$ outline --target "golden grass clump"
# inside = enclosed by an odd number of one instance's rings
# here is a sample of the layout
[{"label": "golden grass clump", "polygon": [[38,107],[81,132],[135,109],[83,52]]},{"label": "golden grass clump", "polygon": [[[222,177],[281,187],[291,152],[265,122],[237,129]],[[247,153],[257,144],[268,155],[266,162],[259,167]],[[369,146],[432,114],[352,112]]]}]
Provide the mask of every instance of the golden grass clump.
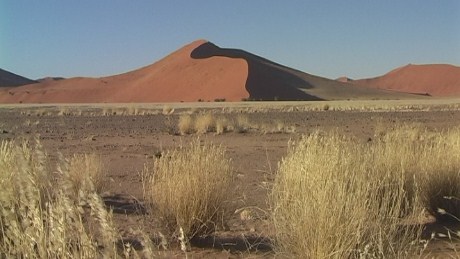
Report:
[{"label": "golden grass clump", "polygon": [[406,172],[410,176],[416,177],[419,181],[420,193],[422,205],[426,209],[437,218],[438,221],[444,221],[449,220],[460,221],[460,128],[450,129],[436,132],[430,131],[418,125],[403,125],[383,135],[382,140],[387,147],[385,152],[387,161],[396,161]]},{"label": "golden grass clump", "polygon": [[385,167],[385,163],[380,162],[382,149],[375,144],[360,144],[353,140],[343,137],[336,133],[322,135],[317,132],[309,136],[304,136],[298,143],[290,142],[287,156],[281,161],[270,198],[273,209],[272,219],[275,227],[275,244],[277,251],[290,257],[311,258],[404,258],[411,252],[413,240],[417,240],[421,232],[421,227],[417,225],[402,224],[407,217],[419,215],[418,195],[407,195],[416,193],[415,184],[408,184],[408,180],[403,169],[396,166],[389,168]]},{"label": "golden grass clump", "polygon": [[251,127],[251,125],[247,116],[239,114],[236,118],[235,128],[238,133],[243,133],[248,132]]},{"label": "golden grass clump", "polygon": [[206,114],[201,114],[196,116],[195,121],[195,131],[199,134],[204,134],[211,131],[215,130],[215,121],[213,115],[210,113],[204,113]]},{"label": "golden grass clump", "polygon": [[230,120],[222,116],[221,116],[217,118],[215,122],[215,126],[216,134],[219,135],[224,133],[228,131],[233,131],[233,126]]},{"label": "golden grass clump", "polygon": [[69,179],[73,183],[76,195],[81,191],[86,192],[94,190],[83,190],[88,187],[90,186],[84,181],[91,180],[91,186],[97,193],[101,193],[106,183],[105,172],[104,172],[102,163],[99,156],[94,153],[90,154],[76,154],[71,157],[68,162],[68,166],[67,170]]},{"label": "golden grass clump", "polygon": [[232,179],[230,161],[225,156],[225,150],[221,147],[210,144],[200,145],[200,140],[194,140],[187,146],[182,146],[175,150],[166,152],[159,158],[154,160],[153,167],[146,166],[142,174],[145,199],[152,204],[152,212],[162,220],[168,231],[177,234],[182,231],[186,242],[195,236],[213,231],[222,219],[229,189]]},{"label": "golden grass clump", "polygon": [[460,222],[460,128],[448,130],[437,136],[437,140],[428,152],[432,153],[432,158],[421,162],[423,167],[427,169],[423,171],[425,175],[424,180],[421,186],[423,192],[422,197],[425,205],[429,210],[433,214],[441,221],[455,221]]},{"label": "golden grass clump", "polygon": [[193,129],[192,127],[193,125],[193,120],[191,116],[192,115],[186,114],[179,116],[178,127],[179,133],[182,135],[184,135],[192,133]]},{"label": "golden grass clump", "polygon": [[[1,199],[0,208],[0,257],[5,258],[82,258],[115,257],[117,253],[115,233],[111,219],[111,213],[106,210],[100,197],[94,192],[88,192],[84,195],[77,196],[67,188],[71,183],[65,182],[69,179],[65,163],[56,170],[56,174],[52,175],[46,155],[37,142],[33,149],[27,142],[19,146],[9,142],[2,142],[0,146],[0,195]],[[95,223],[90,226],[88,222]],[[87,182],[91,184],[90,178]]]}]

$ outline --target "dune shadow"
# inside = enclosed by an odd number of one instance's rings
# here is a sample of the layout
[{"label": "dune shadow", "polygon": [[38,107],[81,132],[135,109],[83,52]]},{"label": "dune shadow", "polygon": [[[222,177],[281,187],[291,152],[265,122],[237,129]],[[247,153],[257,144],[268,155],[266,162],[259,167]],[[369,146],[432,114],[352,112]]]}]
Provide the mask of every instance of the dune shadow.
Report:
[{"label": "dune shadow", "polygon": [[268,253],[273,252],[273,248],[272,243],[270,239],[266,237],[255,235],[244,235],[243,234],[236,236],[229,236],[223,237],[211,235],[210,236],[194,237],[191,241],[191,246],[199,248],[208,248],[213,249],[226,250],[232,252],[261,252]]},{"label": "dune shadow", "polygon": [[299,89],[309,89],[314,87],[310,83],[291,72],[292,69],[273,62],[258,56],[242,50],[221,48],[209,42],[207,42],[194,49],[191,53],[191,58],[196,59],[203,59],[217,56],[233,58],[240,58],[245,60],[248,65],[248,75],[245,87],[249,94],[249,100],[291,100],[318,101],[323,99],[317,97],[306,93]]},{"label": "dune shadow", "polygon": [[114,212],[112,213],[123,214],[134,214],[143,215],[147,213],[145,206],[140,202],[137,200],[120,195],[116,194],[117,195],[107,196],[103,197],[104,204]]}]

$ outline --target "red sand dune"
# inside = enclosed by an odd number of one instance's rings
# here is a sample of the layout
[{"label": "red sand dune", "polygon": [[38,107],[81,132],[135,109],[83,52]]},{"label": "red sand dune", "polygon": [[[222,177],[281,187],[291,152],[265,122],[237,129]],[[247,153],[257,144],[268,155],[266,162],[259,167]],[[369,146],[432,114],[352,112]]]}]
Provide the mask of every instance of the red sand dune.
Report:
[{"label": "red sand dune", "polygon": [[221,57],[215,57],[204,60],[195,60],[190,57],[191,52],[206,41],[196,41],[178,50],[152,65],[144,67],[134,71],[118,75],[99,78],[73,78],[55,81],[45,81],[41,83],[10,89],[8,94],[0,93],[0,102],[49,103],[136,102],[196,101],[199,99],[210,100],[217,98],[225,98],[229,100],[239,100],[248,95],[244,88],[245,81],[247,76],[247,65],[244,60]]},{"label": "red sand dune", "polygon": [[374,78],[357,80],[352,81],[353,84],[363,86],[374,88],[390,90],[401,92],[423,94],[427,94],[433,96],[460,96],[460,67],[444,64],[416,65],[409,64],[391,71],[388,73],[382,76]]},{"label": "red sand dune", "polygon": [[1,69],[0,70],[0,87],[12,87],[30,84],[36,83],[36,81],[23,77],[5,70]]},{"label": "red sand dune", "polygon": [[204,40],[199,40],[185,46],[153,64],[133,71],[118,75],[98,78],[86,78],[82,77],[59,80],[45,80],[40,83],[18,87],[11,89],[0,90],[0,103],[71,103],[130,102],[177,102],[181,101],[194,102],[199,100],[210,101],[217,99],[224,99],[228,101],[239,101],[245,98],[257,100],[314,100],[367,99],[388,99],[407,98],[408,96],[387,91],[360,87],[308,74],[276,63],[242,50],[220,48],[213,44]]}]

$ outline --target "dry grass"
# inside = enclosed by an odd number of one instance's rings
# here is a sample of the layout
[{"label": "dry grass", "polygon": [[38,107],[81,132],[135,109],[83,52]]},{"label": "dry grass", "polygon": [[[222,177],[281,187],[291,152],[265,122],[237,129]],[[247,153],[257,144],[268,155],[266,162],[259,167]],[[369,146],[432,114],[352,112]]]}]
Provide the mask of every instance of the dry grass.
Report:
[{"label": "dry grass", "polygon": [[186,114],[179,116],[178,127],[179,133],[182,135],[189,134],[193,132],[193,127],[192,129],[193,124],[193,120],[191,116],[187,114]]},{"label": "dry grass", "polygon": [[239,133],[243,133],[248,132],[251,127],[251,123],[250,125],[249,119],[247,116],[240,114],[236,117],[235,130]]},{"label": "dry grass", "polygon": [[197,115],[195,119],[195,131],[199,134],[204,134],[208,132],[215,131],[215,120],[212,114],[210,113],[205,113],[203,114]]},{"label": "dry grass", "polygon": [[[103,256],[114,257],[116,250],[114,233],[110,215],[105,209],[100,197],[95,192],[89,192],[76,198],[74,192],[69,192],[66,187],[69,184],[53,184],[53,180],[48,167],[46,157],[39,146],[33,149],[25,143],[18,147],[9,142],[2,142],[0,156],[2,161],[0,167],[2,176],[1,189],[7,192],[2,192],[0,250],[2,257],[51,258],[93,258]],[[88,205],[96,223],[90,232],[87,228],[83,219],[86,204]],[[96,229],[101,234],[98,238],[92,234]],[[99,249],[98,242],[103,245],[104,249]],[[59,174],[67,174],[62,170],[58,169]]]},{"label": "dry grass", "polygon": [[68,164],[67,173],[68,171],[69,180],[73,183],[75,190],[76,195],[81,191],[86,192],[94,190],[87,190],[83,189],[90,186],[89,184],[85,183],[85,181],[90,180],[92,184],[91,184],[91,188],[93,188],[97,193],[101,193],[105,186],[106,180],[106,174],[99,156],[94,153],[90,154],[84,154],[74,155],[69,159]]},{"label": "dry grass", "polygon": [[294,133],[296,130],[295,126],[288,126],[283,122],[278,120],[270,123],[258,124],[250,121],[246,114],[229,115],[231,114],[223,115],[214,115],[213,113],[209,112],[193,115],[188,112],[179,116],[179,119],[177,125],[177,129],[179,134],[183,135],[196,133],[197,134],[205,134],[210,132],[214,132],[218,135],[228,132],[246,133],[249,132],[259,132],[263,134],[288,133]]},{"label": "dry grass", "polygon": [[220,135],[226,132],[233,131],[234,128],[232,123],[230,120],[223,116],[220,116],[216,118],[215,124],[216,134]]},{"label": "dry grass", "polygon": [[144,189],[145,199],[153,205],[153,212],[158,213],[166,228],[177,236],[182,230],[186,242],[195,236],[213,231],[222,220],[225,204],[232,179],[230,161],[226,158],[224,149],[218,146],[206,145],[201,146],[199,140],[195,140],[187,147],[182,146],[175,150],[164,153],[159,159],[154,160],[153,167],[146,166],[142,174]]},{"label": "dry grass", "polygon": [[165,115],[170,115],[174,113],[175,109],[167,105],[164,105],[162,110],[162,114]]},{"label": "dry grass", "polygon": [[281,162],[271,196],[271,201],[273,208],[273,220],[276,236],[275,244],[279,253],[292,257],[307,258],[405,258],[411,251],[413,240],[417,240],[422,227],[404,224],[405,217],[419,215],[418,198],[414,185],[408,179],[403,168],[395,166],[387,169],[385,162],[396,164],[398,162],[386,161],[382,155],[383,149],[378,145],[360,144],[353,140],[342,137],[338,133],[322,136],[319,132],[305,138],[296,143],[290,143],[288,154]]},{"label": "dry grass", "polygon": [[[70,162],[62,161],[56,170],[51,170],[46,154],[42,150],[38,141],[33,148],[27,142],[18,146],[10,142],[0,142],[0,173],[1,177],[0,186],[0,257],[7,258],[117,258],[118,254],[116,245],[117,237],[112,221],[111,212],[107,211],[100,196],[94,191],[93,184],[89,173],[84,173],[83,181],[75,182],[68,168],[80,168],[89,170],[93,168],[90,164],[94,161],[88,157],[70,159]],[[74,188],[76,184],[81,186],[79,193],[75,194]]]},{"label": "dry grass", "polygon": [[436,132],[429,131],[419,125],[404,125],[382,136],[382,140],[387,146],[386,154],[389,160],[397,161],[404,170],[410,175],[415,175],[419,180],[420,193],[422,204],[428,211],[436,217],[438,221],[453,220],[458,220],[460,216],[460,128],[457,128]]}]

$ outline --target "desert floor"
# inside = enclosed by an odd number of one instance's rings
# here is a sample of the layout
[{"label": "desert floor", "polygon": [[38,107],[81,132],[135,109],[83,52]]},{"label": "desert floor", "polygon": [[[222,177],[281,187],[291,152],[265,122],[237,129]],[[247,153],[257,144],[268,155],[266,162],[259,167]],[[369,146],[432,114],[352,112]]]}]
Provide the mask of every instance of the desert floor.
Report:
[{"label": "desert floor", "polygon": [[[235,177],[235,185],[231,194],[229,220],[224,223],[225,227],[212,236],[195,240],[188,258],[201,258],[274,257],[269,242],[272,232],[268,219],[270,209],[268,205],[268,193],[276,172],[278,163],[286,153],[289,140],[297,139],[316,130],[335,131],[355,137],[357,141],[372,141],[379,132],[383,132],[401,123],[418,123],[432,129],[444,129],[460,126],[460,111],[458,101],[443,100],[431,104],[395,102],[361,102],[321,103],[314,105],[298,103],[284,103],[279,105],[242,103],[237,105],[215,103],[198,105],[177,104],[167,105],[144,105],[136,107],[132,105],[30,106],[4,106],[0,108],[0,140],[38,138],[53,161],[57,160],[61,152],[65,157],[75,153],[96,153],[101,157],[107,174],[107,185],[103,194],[106,205],[113,209],[114,217],[122,239],[135,241],[135,230],[141,228],[155,238],[161,227],[152,215],[147,215],[143,201],[143,192],[140,174],[145,164],[153,161],[156,155],[197,138],[201,141],[219,144],[226,148],[228,157],[232,160]],[[214,133],[182,135],[177,134],[177,122],[180,114],[212,112],[215,117],[221,116],[235,120],[240,116],[246,116],[250,125],[246,132],[231,131],[218,135]],[[448,253],[453,253],[457,245],[440,238],[431,242],[425,252],[427,256],[444,256]],[[167,252],[159,252],[160,257],[181,257],[185,256],[175,244]],[[433,229],[443,230],[442,226],[427,225],[426,235],[430,235]]]}]

